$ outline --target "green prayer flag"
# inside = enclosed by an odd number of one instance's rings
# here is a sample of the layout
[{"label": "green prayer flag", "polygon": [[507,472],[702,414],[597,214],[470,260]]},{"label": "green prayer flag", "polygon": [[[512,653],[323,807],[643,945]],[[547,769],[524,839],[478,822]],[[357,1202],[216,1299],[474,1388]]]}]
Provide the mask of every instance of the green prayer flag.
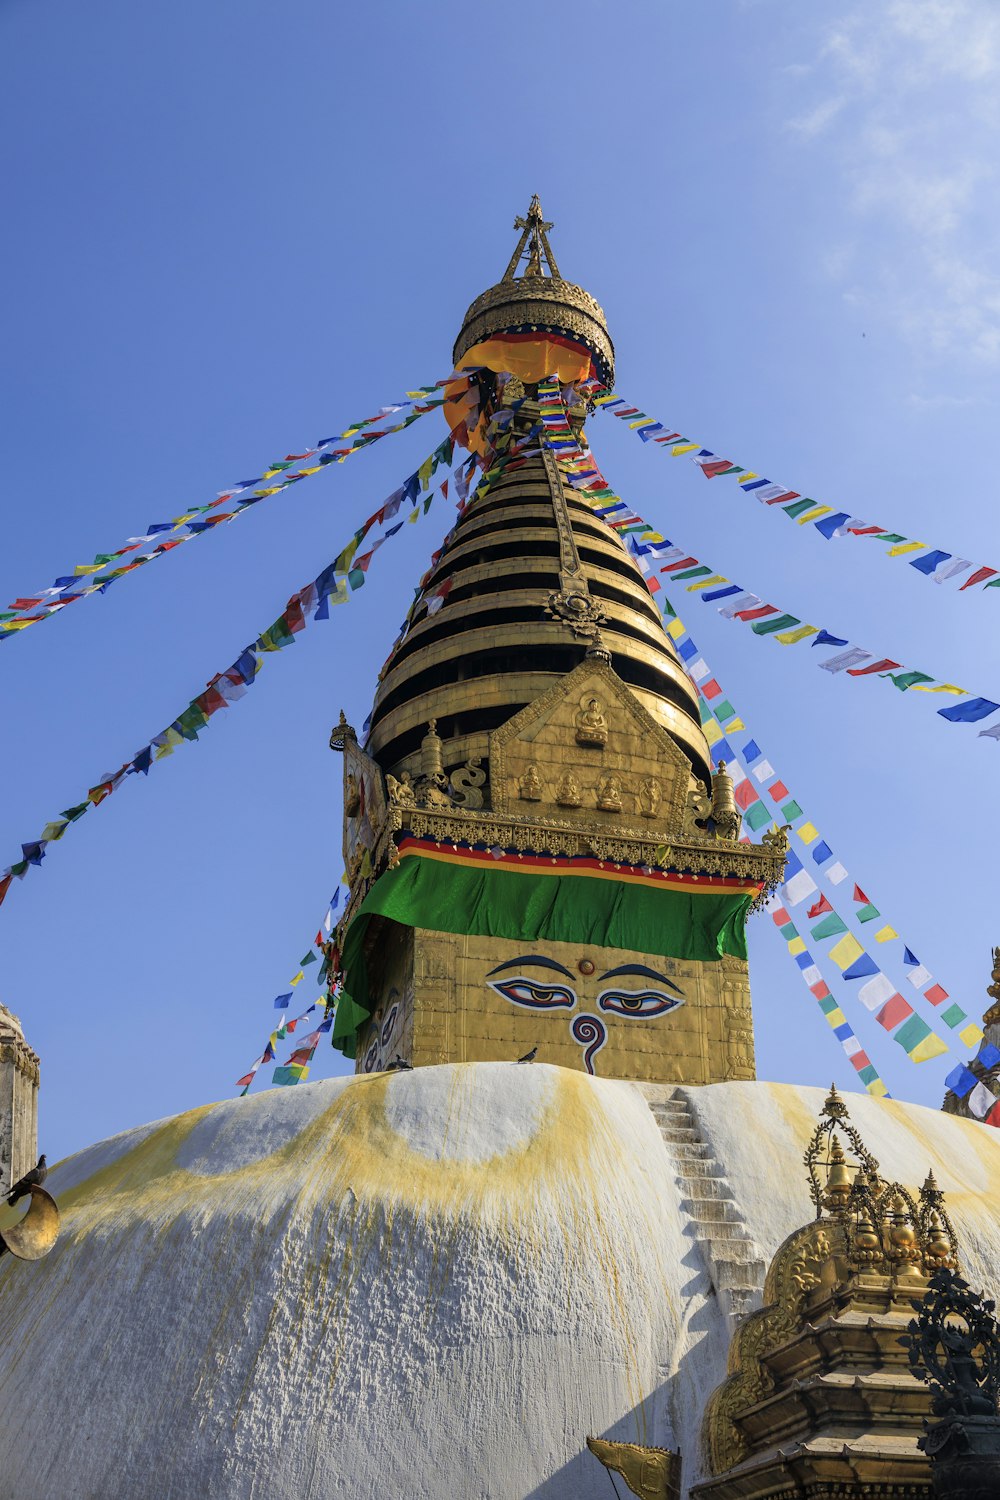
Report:
[{"label": "green prayer flag", "polygon": [[82,803],[61,812],[60,817],[65,819],[69,822],[74,822],[82,816],[88,809],[90,805],[88,801]]},{"label": "green prayer flag", "polygon": [[783,804],[781,810],[784,821],[790,823],[802,815],[802,810],[799,804],[793,798],[787,802]]},{"label": "green prayer flag", "polygon": [[846,924],[834,911],[822,917],[816,925],[810,929],[813,938],[819,940],[846,933],[848,929]]},{"label": "green prayer flag", "polygon": [[794,518],[805,513],[808,510],[815,508],[816,502],[812,499],[804,498],[785,506],[780,507],[783,512],[790,517]]},{"label": "green prayer flag", "polygon": [[744,821],[752,831],[756,831],[772,821],[770,813],[762,801],[758,800],[751,804],[744,814]]},{"label": "green prayer flag", "polygon": [[962,1022],[966,1020],[967,1016],[963,1009],[956,1002],[949,1006],[941,1013],[941,1017],[945,1024],[950,1028],[954,1028]]},{"label": "green prayer flag", "polygon": [[318,961],[318,956],[314,950],[310,950],[299,962],[299,967],[303,968],[313,963]]},{"label": "green prayer flag", "polygon": [[932,676],[923,672],[915,670],[898,674],[886,674],[896,687],[901,691],[905,691],[912,686],[922,683],[930,682],[934,680]]},{"label": "green prayer flag", "polygon": [[880,912],[873,904],[869,902],[856,913],[858,921],[864,923],[880,917]]},{"label": "green prayer flag", "polygon": [[762,635],[792,628],[802,623],[800,619],[789,614],[782,614],[752,622],[751,628],[755,634]]}]

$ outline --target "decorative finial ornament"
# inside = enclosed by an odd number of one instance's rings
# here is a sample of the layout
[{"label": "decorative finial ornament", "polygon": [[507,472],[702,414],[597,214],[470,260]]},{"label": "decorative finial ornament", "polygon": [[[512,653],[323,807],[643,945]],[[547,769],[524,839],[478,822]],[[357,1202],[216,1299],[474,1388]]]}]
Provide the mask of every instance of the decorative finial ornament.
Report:
[{"label": "decorative finial ornament", "polygon": [[519,241],[502,280],[506,282],[514,281],[521,259],[527,250],[528,260],[523,275],[538,278],[543,277],[542,260],[543,255],[551,277],[559,279],[560,274],[548,241],[547,232],[554,227],[553,223],[544,221],[539,198],[536,193],[532,197],[526,217],[516,216],[513,227],[522,231]]},{"label": "decorative finial ornament", "polygon": [[343,709],[341,709],[338,723],[331,732],[329,744],[332,750],[343,752],[347,739],[356,739],[356,732],[347,720]]}]

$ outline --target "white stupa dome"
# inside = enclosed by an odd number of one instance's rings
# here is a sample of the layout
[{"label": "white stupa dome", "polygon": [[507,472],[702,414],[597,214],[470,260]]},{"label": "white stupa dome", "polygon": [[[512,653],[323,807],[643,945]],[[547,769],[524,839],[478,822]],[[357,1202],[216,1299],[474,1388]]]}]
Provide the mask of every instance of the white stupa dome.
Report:
[{"label": "white stupa dome", "polygon": [[[550,1066],[479,1063],[303,1085],[209,1106],[125,1133],[60,1163],[47,1182],[63,1213],[62,1235],[50,1257],[35,1264],[0,1260],[0,1495],[5,1500],[306,1500],[400,1496],[410,1500],[607,1500],[608,1477],[584,1447],[587,1434],[683,1449],[687,1483],[699,1477],[699,1427],[706,1397],[724,1376],[729,1334],[727,1279],[742,1264],[751,1282],[787,1234],[812,1216],[801,1159],[824,1098],[820,1090],[756,1082],[681,1089],[663,1111],[690,1112],[704,1167],[723,1203],[715,1228],[700,1221],[685,1187],[683,1156],[665,1140],[651,1106],[676,1091],[598,1079]],[[959,1234],[963,1268],[973,1283],[993,1292],[1000,1255],[1000,1138],[986,1127],[916,1106],[851,1097],[851,1116],[888,1175],[917,1187],[932,1166]]]}]

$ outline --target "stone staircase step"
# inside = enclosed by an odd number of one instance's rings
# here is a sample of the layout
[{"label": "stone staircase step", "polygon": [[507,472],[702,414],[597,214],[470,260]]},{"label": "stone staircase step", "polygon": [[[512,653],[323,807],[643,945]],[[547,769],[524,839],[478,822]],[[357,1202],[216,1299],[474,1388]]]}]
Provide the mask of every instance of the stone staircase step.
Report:
[{"label": "stone staircase step", "polygon": [[681,1207],[684,1213],[693,1221],[712,1226],[712,1233],[716,1225],[729,1222],[742,1222],[733,1199],[696,1197],[682,1200]]}]

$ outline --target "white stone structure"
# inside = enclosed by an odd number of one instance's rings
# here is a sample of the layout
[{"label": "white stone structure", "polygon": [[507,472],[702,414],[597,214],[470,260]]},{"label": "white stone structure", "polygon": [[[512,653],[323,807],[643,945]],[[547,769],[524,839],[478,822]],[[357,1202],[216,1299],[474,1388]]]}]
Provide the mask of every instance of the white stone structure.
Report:
[{"label": "white stone structure", "polygon": [[[0,1497],[21,1500],[332,1500],[608,1500],[608,1476],[584,1448],[587,1434],[682,1448],[688,1483],[699,1477],[699,1424],[707,1395],[724,1376],[731,1314],[725,1282],[740,1263],[752,1282],[786,1234],[812,1216],[801,1158],[824,1098],[820,1090],[755,1082],[656,1090],[548,1066],[477,1063],[337,1080],[210,1105],[121,1135],[61,1163],[48,1180],[64,1217],[55,1251],[40,1264],[0,1262]],[[961,1239],[963,1270],[993,1295],[1000,1261],[1000,1134],[919,1106],[850,1096],[851,1116],[887,1174],[917,1187],[932,1166]]]},{"label": "white stone structure", "polygon": [[26,1043],[19,1019],[0,1004],[0,1200],[8,1193],[11,1185],[36,1164],[37,1156],[37,1100],[39,1080],[39,1058]]}]

